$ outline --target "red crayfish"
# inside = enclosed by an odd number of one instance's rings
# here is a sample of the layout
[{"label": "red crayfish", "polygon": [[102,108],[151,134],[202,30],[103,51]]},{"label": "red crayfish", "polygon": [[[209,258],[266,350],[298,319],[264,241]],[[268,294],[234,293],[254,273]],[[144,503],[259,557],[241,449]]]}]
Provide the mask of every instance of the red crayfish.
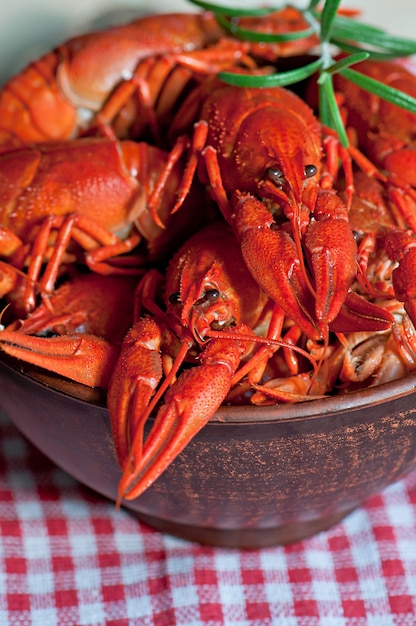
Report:
[{"label": "red crayfish", "polygon": [[[211,12],[189,13],[176,13],[142,17],[128,24],[75,37],[31,64],[6,84],[0,92],[0,144],[7,147],[35,142],[67,140],[98,128],[116,134],[119,138],[138,137],[150,127],[156,137],[160,137],[164,121],[178,105],[178,100],[193,81],[231,66],[247,63],[252,66],[255,58],[274,60],[280,56],[305,52],[318,42],[315,35],[285,43],[251,43],[227,36]],[[265,33],[279,33],[306,29],[308,24],[300,12],[289,7],[271,14],[257,26]],[[256,29],[256,20],[242,18],[242,26]]]},{"label": "red crayfish", "polygon": [[[169,228],[168,236],[148,210],[148,200],[167,161],[169,155],[155,146],[126,140],[121,142],[103,138],[85,138],[62,143],[45,143],[0,153],[0,254],[7,262],[1,261],[0,295],[22,291],[18,310],[34,310],[37,291],[44,295],[52,293],[62,264],[76,260],[101,273],[142,273],[147,261],[147,255],[135,252],[142,239],[146,242],[147,251],[154,258],[170,249],[169,239],[184,238],[190,231],[187,220],[200,195],[197,190],[188,197],[184,214],[170,217],[170,207],[180,180],[181,171],[179,163],[171,169],[169,180],[160,197],[157,220],[164,221]],[[195,225],[203,223],[203,211],[194,218]],[[22,278],[21,270],[26,267],[28,273]]]},{"label": "red crayfish", "polygon": [[[402,214],[401,225],[407,224],[416,232],[415,208],[416,204],[416,154],[414,137],[416,128],[416,114],[399,108],[395,105],[367,92],[356,85],[349,83],[341,76],[336,76],[333,81],[340,94],[340,100],[347,128],[349,129],[352,142],[369,159],[369,163],[364,162],[363,168],[373,175],[380,173],[388,183],[387,191],[397,212]],[[416,75],[402,63],[370,60],[357,64],[357,71],[372,79],[377,80],[412,97],[416,97]]]}]

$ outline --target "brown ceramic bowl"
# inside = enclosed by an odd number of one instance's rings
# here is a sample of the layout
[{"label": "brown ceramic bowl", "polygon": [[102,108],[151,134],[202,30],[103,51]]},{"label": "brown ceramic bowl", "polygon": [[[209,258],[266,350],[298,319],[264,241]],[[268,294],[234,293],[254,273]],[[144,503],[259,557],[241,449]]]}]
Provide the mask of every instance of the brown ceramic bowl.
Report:
[{"label": "brown ceramic bowl", "polygon": [[[293,542],[330,527],[371,496],[406,475],[416,465],[416,373],[403,379],[346,396],[287,406],[254,408],[250,407],[221,408],[208,424],[146,493],[125,505],[142,520],[161,531],[206,544],[230,547],[259,547]],[[81,482],[110,499],[115,499],[120,472],[115,458],[105,400],[87,389],[28,367],[3,359],[0,363],[2,390],[0,406],[25,436],[55,463]]]}]

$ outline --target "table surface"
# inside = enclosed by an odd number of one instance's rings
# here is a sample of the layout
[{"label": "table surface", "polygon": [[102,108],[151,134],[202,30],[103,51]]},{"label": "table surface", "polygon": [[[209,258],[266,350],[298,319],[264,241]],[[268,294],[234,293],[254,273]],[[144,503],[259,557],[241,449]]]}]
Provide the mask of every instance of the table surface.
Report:
[{"label": "table surface", "polygon": [[414,626],[416,611],[416,476],[415,472],[370,500],[332,529],[293,545],[255,550],[236,550],[205,547],[159,533],[144,525],[126,510],[116,511],[113,503],[84,487],[58,468],[22,437],[5,415],[0,414],[0,624],[22,626],[302,626]]}]

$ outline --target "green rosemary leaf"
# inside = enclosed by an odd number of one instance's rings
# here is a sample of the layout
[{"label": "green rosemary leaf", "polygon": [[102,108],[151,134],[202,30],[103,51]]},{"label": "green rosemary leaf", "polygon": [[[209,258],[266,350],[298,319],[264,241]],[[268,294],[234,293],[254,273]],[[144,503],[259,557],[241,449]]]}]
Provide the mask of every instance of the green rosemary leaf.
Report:
[{"label": "green rosemary leaf", "polygon": [[329,41],[330,37],[331,31],[338,7],[340,3],[340,0],[326,0],[320,19],[321,23],[321,41],[325,42]]},{"label": "green rosemary leaf", "polygon": [[[322,84],[320,84],[318,93],[319,99],[319,103],[318,107],[319,113],[319,118],[322,124],[331,128],[333,124],[332,121],[332,117],[329,106],[328,100],[326,96],[325,91]],[[321,83],[324,83],[327,79],[326,74],[322,72],[321,77],[322,78]]]},{"label": "green rosemary leaf", "polygon": [[306,10],[312,12],[319,4],[320,0],[311,0],[309,4],[309,5]]},{"label": "green rosemary leaf", "polygon": [[371,58],[373,60],[389,60],[397,58],[399,56],[408,56],[405,54],[401,54],[376,51],[376,50],[353,45],[353,44],[342,41],[335,38],[331,38],[331,42],[339,48],[345,52],[354,53],[359,51],[367,53]]},{"label": "green rosemary leaf", "polygon": [[324,100],[324,104],[325,116],[331,118],[328,120],[323,120],[322,113],[320,110],[320,115],[322,122],[335,130],[343,147],[348,147],[349,142],[336,99],[331,76],[325,72],[321,76],[325,75],[325,79],[321,83],[320,104]]},{"label": "green rosemary leaf", "polygon": [[283,72],[270,74],[248,74],[228,72],[220,72],[218,76],[222,80],[227,83],[232,85],[244,87],[269,87],[284,86],[296,83],[306,79],[312,75],[322,67],[322,60],[318,59],[300,68]]},{"label": "green rosemary leaf", "polygon": [[334,28],[342,29],[350,35],[348,36],[355,40],[355,33],[362,33],[363,37],[366,34],[373,32],[381,34],[385,34],[385,31],[380,27],[368,24],[360,21],[355,18],[353,18],[337,14],[334,19]]},{"label": "green rosemary leaf", "polygon": [[314,29],[311,27],[297,31],[277,34],[267,33],[263,33],[260,31],[254,31],[238,27],[238,23],[234,23],[221,15],[217,15],[216,18],[219,24],[226,30],[230,32],[237,37],[247,41],[262,42],[283,42],[292,41],[308,37],[314,33]]},{"label": "green rosemary leaf", "polygon": [[416,98],[413,97],[399,90],[349,68],[346,68],[340,72],[343,76],[360,87],[378,96],[383,99],[409,111],[416,114]]},{"label": "green rosemary leaf", "polygon": [[202,0],[189,0],[191,3],[204,9],[215,13],[219,13],[223,15],[227,15],[233,17],[245,16],[250,17],[254,17],[267,15],[273,11],[278,10],[275,8],[260,8],[242,9],[238,9],[234,7],[229,7],[209,2],[206,2]]},{"label": "green rosemary leaf", "polygon": [[370,54],[364,51],[359,51],[347,57],[341,59],[329,67],[325,68],[325,72],[332,74],[342,71],[344,69],[361,62],[369,58]]},{"label": "green rosemary leaf", "polygon": [[416,40],[390,35],[381,31],[373,29],[356,22],[356,28],[340,26],[336,23],[333,24],[332,34],[334,38],[352,43],[362,42],[368,47],[378,48],[381,52],[394,53],[398,56],[406,56],[416,53]]}]

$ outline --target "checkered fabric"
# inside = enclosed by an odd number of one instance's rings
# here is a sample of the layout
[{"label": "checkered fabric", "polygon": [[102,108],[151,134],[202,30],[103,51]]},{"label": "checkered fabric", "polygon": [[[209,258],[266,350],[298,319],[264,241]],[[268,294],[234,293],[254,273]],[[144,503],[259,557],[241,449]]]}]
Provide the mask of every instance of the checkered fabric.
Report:
[{"label": "checkered fabric", "polygon": [[416,473],[379,494],[331,530],[294,545],[256,550],[232,550],[204,547],[158,533],[142,524],[126,511],[116,512],[112,503],[85,488],[56,467],[23,438],[4,416],[0,416],[0,626],[10,626],[305,626],[414,626],[416,622]]}]

